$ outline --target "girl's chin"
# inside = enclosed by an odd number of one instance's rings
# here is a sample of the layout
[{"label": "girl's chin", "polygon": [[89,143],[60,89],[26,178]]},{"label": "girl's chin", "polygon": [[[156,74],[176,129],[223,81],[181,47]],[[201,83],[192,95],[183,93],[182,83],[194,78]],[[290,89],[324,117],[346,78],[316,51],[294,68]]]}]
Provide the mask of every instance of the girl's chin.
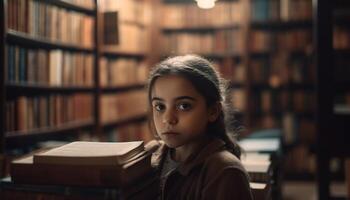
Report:
[{"label": "girl's chin", "polygon": [[182,144],[181,142],[173,139],[166,138],[162,138],[162,139],[167,146],[171,148],[176,148],[181,146]]}]

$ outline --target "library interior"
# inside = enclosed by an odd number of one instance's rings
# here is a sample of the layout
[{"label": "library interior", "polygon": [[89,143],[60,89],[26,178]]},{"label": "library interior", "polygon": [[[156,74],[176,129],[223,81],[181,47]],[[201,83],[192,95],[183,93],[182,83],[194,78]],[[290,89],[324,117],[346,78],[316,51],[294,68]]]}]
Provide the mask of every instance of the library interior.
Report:
[{"label": "library interior", "polygon": [[0,0],[0,199],[178,199],[171,196],[159,198],[159,175],[152,164],[158,136],[153,133],[150,124],[155,123],[149,108],[149,87],[150,73],[161,61],[178,56],[195,55],[208,60],[226,83],[225,100],[235,111],[231,123],[240,124],[234,139],[241,148],[240,162],[249,176],[249,185],[254,199],[318,200],[339,199],[350,199],[350,149],[346,144],[350,137],[346,132],[350,131],[350,0],[97,0]]}]

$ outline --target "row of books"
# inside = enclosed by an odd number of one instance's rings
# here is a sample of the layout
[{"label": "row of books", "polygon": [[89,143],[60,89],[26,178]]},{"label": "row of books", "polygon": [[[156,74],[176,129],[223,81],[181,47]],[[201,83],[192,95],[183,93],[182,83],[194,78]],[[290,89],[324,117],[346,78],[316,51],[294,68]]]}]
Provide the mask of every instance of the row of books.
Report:
[{"label": "row of books", "polygon": [[277,40],[276,47],[278,50],[299,51],[305,51],[307,52],[311,50],[312,46],[312,34],[311,30],[290,30],[282,33],[278,33],[276,36]]},{"label": "row of books", "polygon": [[234,109],[236,109],[241,112],[246,112],[247,108],[247,93],[245,89],[237,88],[233,89],[232,89],[230,93],[231,97],[231,102]]},{"label": "row of books", "polygon": [[303,59],[290,59],[288,65],[289,63],[289,80],[293,83],[314,83],[316,79],[316,70],[315,66],[308,61]]},{"label": "row of books", "polygon": [[112,12],[117,11],[118,13],[118,21],[122,23],[124,22],[140,24],[141,25],[148,25],[153,22],[152,21],[152,11],[153,7],[152,2],[135,0],[116,1],[114,0],[104,0],[100,2],[99,3],[99,9],[103,12]]},{"label": "row of books", "polygon": [[284,84],[288,83],[289,77],[289,72],[287,67],[286,66],[285,59],[281,61],[282,57],[275,56],[277,57],[270,62],[267,60],[261,60],[255,59],[250,61],[250,75],[252,83],[256,84],[260,84],[267,83],[272,87],[277,87]]},{"label": "row of books", "polygon": [[150,34],[149,29],[148,29],[138,26],[134,24],[126,23],[119,23],[119,28],[118,43],[117,45],[113,45],[113,47],[116,51],[129,52],[143,53],[148,51],[150,47],[150,40],[146,39],[152,37],[148,34]]},{"label": "row of books", "polygon": [[115,128],[105,132],[108,138],[108,140],[112,141],[125,142],[139,140],[143,140],[144,142],[148,142],[155,138],[152,135],[149,130],[149,126],[147,121],[143,121],[141,122],[135,123],[123,125],[124,126],[119,126]]},{"label": "row of books", "polygon": [[147,107],[147,95],[145,89],[139,89],[141,90],[136,90],[124,92],[116,94],[107,94],[102,96],[99,107],[100,117],[102,123],[106,124],[128,119],[138,116],[146,115]]},{"label": "row of books", "polygon": [[[312,1],[308,0],[253,0],[252,2],[251,15],[252,21],[276,21],[280,20],[284,21],[307,20],[312,18]],[[299,12],[294,12],[297,10]]]},{"label": "row of books", "polygon": [[280,128],[281,126],[281,118],[271,113],[268,113],[261,116],[255,116],[251,119],[255,122],[254,123],[250,129],[255,130],[267,129],[271,129]]},{"label": "row of books", "polygon": [[261,60],[255,59],[250,61],[250,74],[252,83],[257,84],[261,84],[265,83],[269,85],[274,88],[291,83],[296,83],[300,84],[305,83],[312,83],[315,79],[315,67],[308,61],[304,59],[291,58],[287,55],[278,54],[273,56],[270,61],[266,60]]},{"label": "row of books", "polygon": [[305,118],[293,112],[288,112],[283,114],[282,125],[284,132],[283,138],[286,145],[287,144],[293,144],[297,141],[300,141],[304,143],[311,144],[315,142],[316,136],[315,138],[316,130],[316,124],[314,120],[309,118]]},{"label": "row of books", "polygon": [[292,93],[292,98],[291,96],[292,104],[292,110],[296,111],[295,112],[303,113],[307,112],[306,113],[314,112],[316,110],[316,106],[315,101],[316,103],[316,97],[315,93],[312,92],[299,90]]},{"label": "row of books", "polygon": [[7,49],[7,60],[8,64],[6,70],[6,81],[12,83],[19,83],[50,86],[93,86],[94,81],[93,76],[94,62],[94,58],[93,54],[85,53],[80,53],[58,50],[33,49],[23,48],[22,47],[9,45]]},{"label": "row of books", "polygon": [[249,43],[249,50],[252,52],[267,52],[273,50],[298,51],[307,51],[311,47],[312,43],[312,35],[310,31],[300,30],[295,30],[282,33],[274,33],[261,30],[256,30],[251,32]]},{"label": "row of books", "polygon": [[269,90],[262,90],[254,93],[252,103],[253,101],[254,109],[252,109],[260,113],[269,113],[273,112],[275,113],[279,113],[285,110],[292,110],[299,113],[310,113],[315,111],[315,94],[311,92],[301,90],[290,92],[285,90],[278,92],[273,91]]},{"label": "row of books", "polygon": [[234,25],[238,24],[242,22],[242,11],[243,7],[240,1],[234,2],[217,2],[214,8],[208,10],[204,10],[199,8],[194,4],[189,5],[173,4],[164,4],[162,8],[162,14],[163,18],[162,20],[163,28],[174,28],[197,27],[220,27],[230,25]]},{"label": "row of books", "polygon": [[126,86],[146,83],[148,76],[149,67],[144,63],[132,58],[126,58],[110,59],[106,57],[100,58],[100,84],[102,87],[113,86]]},{"label": "row of books", "polygon": [[234,63],[233,71],[232,74],[229,74],[232,76],[231,80],[235,83],[245,83],[247,79],[247,67],[241,63]]},{"label": "row of books", "polygon": [[288,91],[275,92],[270,90],[262,90],[254,93],[252,98],[253,100],[252,101],[254,106],[253,110],[254,110],[261,113],[266,113],[279,112],[283,110],[287,110],[289,103],[289,96]]},{"label": "row of books", "polygon": [[306,173],[315,174],[316,172],[316,158],[315,154],[310,153],[308,146],[304,144],[300,144],[289,151],[285,157],[285,162],[284,166],[286,172],[291,172],[304,174]]},{"label": "row of books", "polygon": [[8,27],[11,29],[27,33],[31,36],[42,39],[46,39],[55,42],[59,42],[87,47],[94,47],[94,18],[81,13],[69,10],[39,1],[31,0],[26,1],[10,0],[8,4]]},{"label": "row of books", "polygon": [[243,84],[246,78],[246,69],[243,64],[239,61],[236,62],[234,61],[229,65],[225,63],[217,61],[211,61],[215,69],[220,73],[221,77],[228,81],[232,83],[239,83]]},{"label": "row of books", "polygon": [[333,32],[333,48],[336,49],[350,49],[350,31],[347,29],[338,27],[334,27]]},{"label": "row of books", "polygon": [[273,46],[273,34],[269,32],[257,30],[251,32],[249,39],[248,47],[251,52],[265,52],[271,50]]},{"label": "row of books", "polygon": [[242,54],[244,46],[244,42],[242,39],[242,32],[239,30],[230,30],[226,31],[218,31],[214,33],[181,33],[169,34],[163,35],[164,45],[164,52],[168,53],[181,54],[189,53],[210,54]]},{"label": "row of books", "polygon": [[85,121],[93,119],[92,113],[93,103],[93,99],[91,95],[81,94],[77,94],[73,95],[57,95],[43,96],[29,97],[21,96],[14,100],[6,102],[5,107],[6,119],[5,128],[7,132],[22,131],[26,131],[43,128],[54,127],[58,127],[67,123]]}]

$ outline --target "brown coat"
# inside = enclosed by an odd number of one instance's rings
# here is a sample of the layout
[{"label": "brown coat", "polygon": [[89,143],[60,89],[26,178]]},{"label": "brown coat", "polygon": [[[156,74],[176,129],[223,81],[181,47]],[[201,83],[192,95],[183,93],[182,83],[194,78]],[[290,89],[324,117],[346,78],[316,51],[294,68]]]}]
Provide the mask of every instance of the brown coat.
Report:
[{"label": "brown coat", "polygon": [[[214,139],[195,152],[183,163],[169,175],[165,182],[163,190],[162,200],[174,199],[203,200],[252,200],[252,195],[249,184],[248,176],[239,159],[231,153],[225,149],[225,145],[223,141],[218,139]],[[160,143],[159,148],[153,153],[152,162],[160,171],[162,163],[169,148],[162,143]]]}]

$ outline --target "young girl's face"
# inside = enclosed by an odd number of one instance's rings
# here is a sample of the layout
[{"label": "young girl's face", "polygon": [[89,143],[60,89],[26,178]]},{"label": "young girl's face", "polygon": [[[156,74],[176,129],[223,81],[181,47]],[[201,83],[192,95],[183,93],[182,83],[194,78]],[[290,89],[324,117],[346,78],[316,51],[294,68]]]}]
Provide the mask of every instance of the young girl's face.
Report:
[{"label": "young girl's face", "polygon": [[202,136],[205,132],[208,123],[216,119],[213,112],[207,106],[204,98],[194,87],[190,81],[178,75],[169,75],[157,79],[153,85],[151,93],[151,98],[153,118],[154,124],[158,135],[169,147],[174,148],[179,147],[183,145],[188,144]]}]

